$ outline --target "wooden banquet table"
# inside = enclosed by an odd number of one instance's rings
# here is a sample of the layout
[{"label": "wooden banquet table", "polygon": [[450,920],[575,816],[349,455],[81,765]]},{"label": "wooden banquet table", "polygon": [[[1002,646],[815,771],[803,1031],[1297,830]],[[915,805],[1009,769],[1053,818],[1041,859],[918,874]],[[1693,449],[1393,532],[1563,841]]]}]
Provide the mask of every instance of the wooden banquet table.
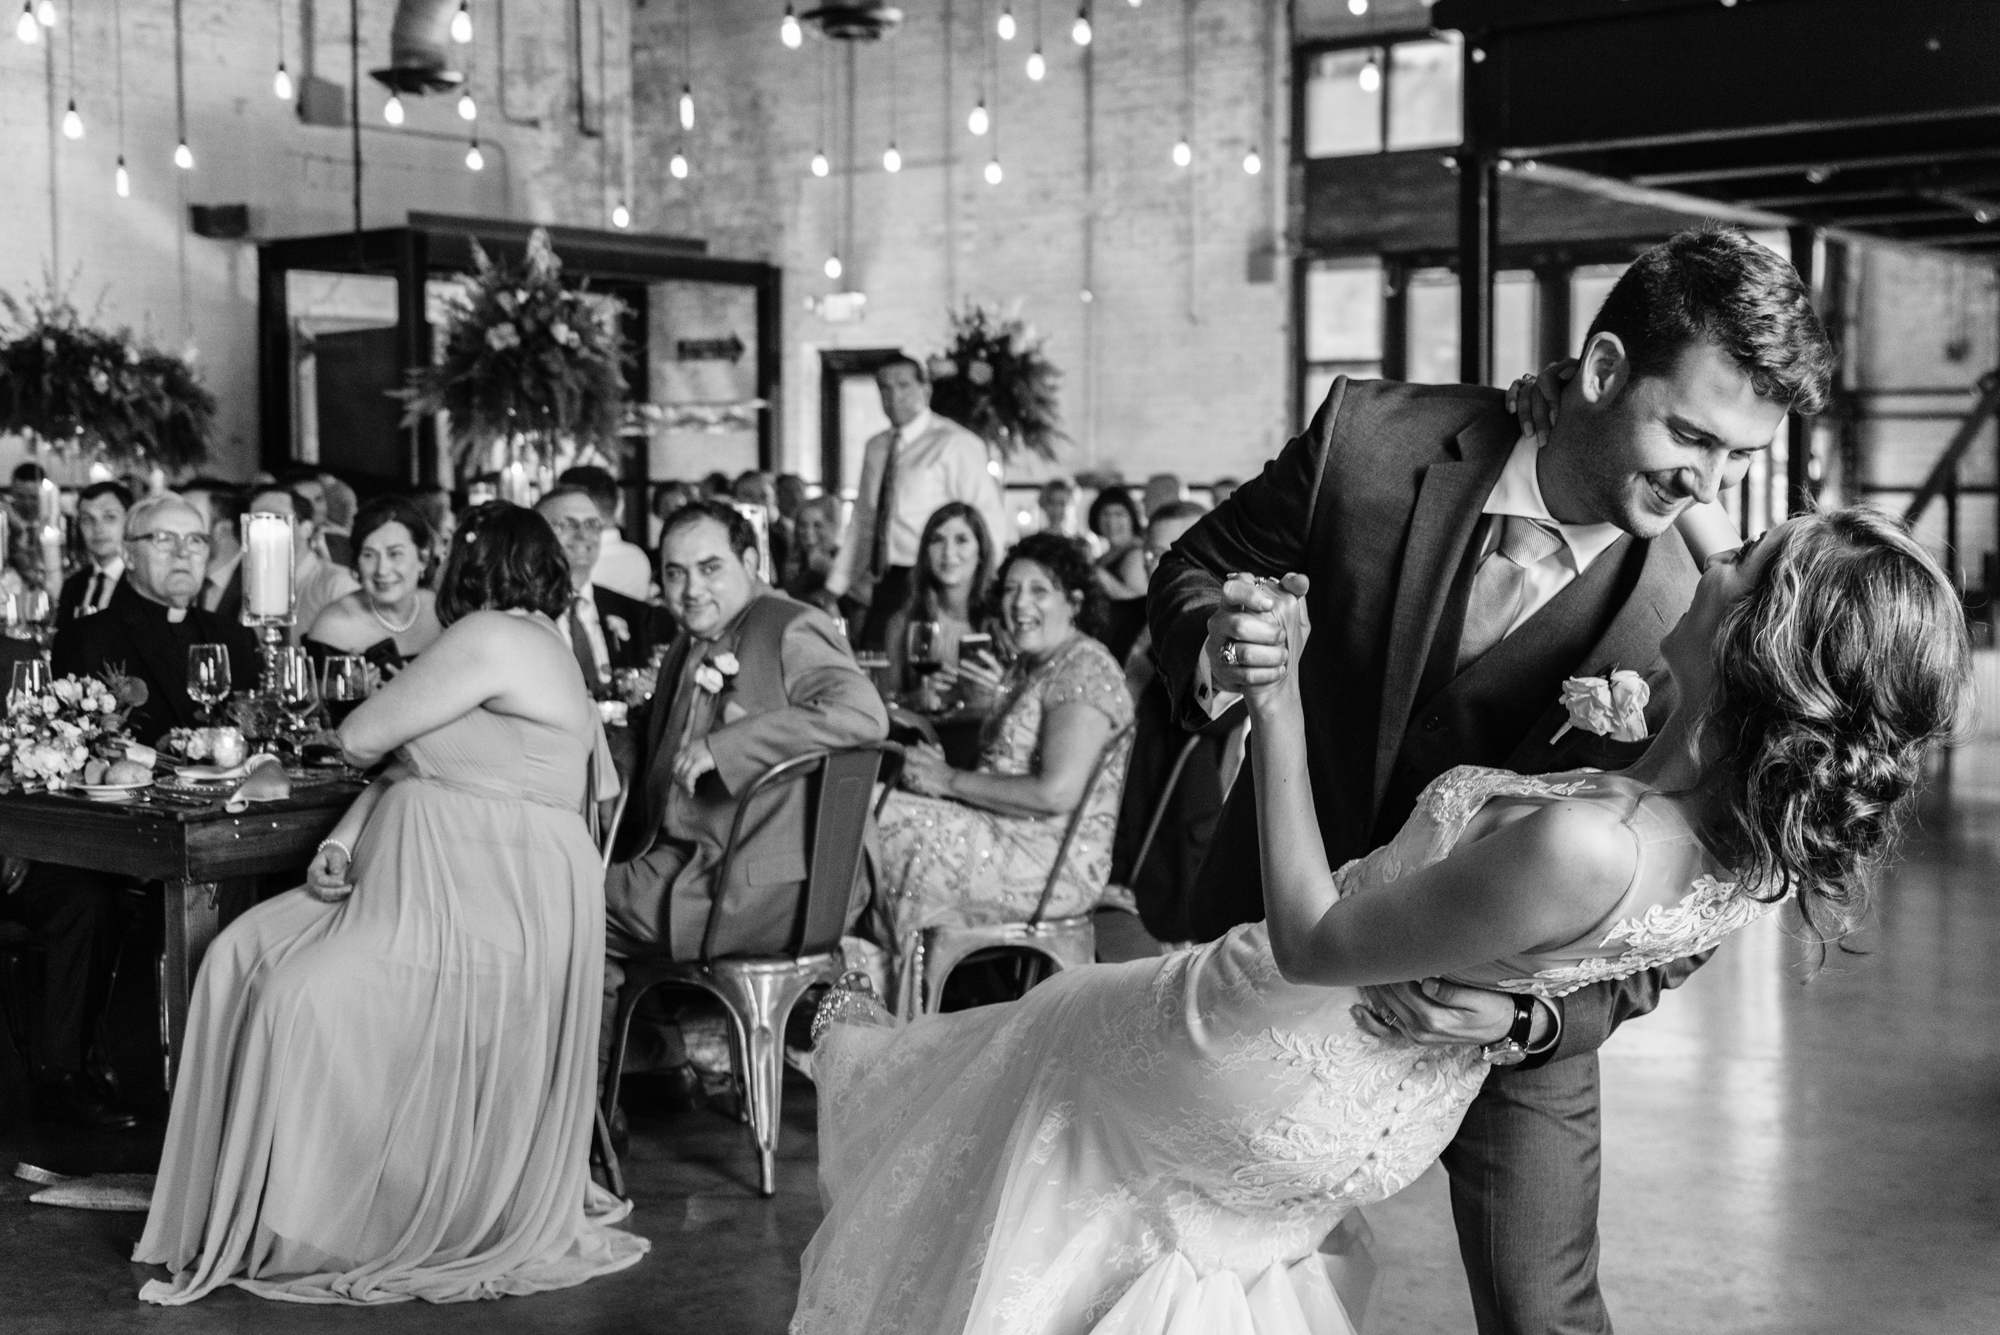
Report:
[{"label": "wooden banquet table", "polygon": [[292,797],[228,814],[216,803],[194,805],[149,798],[127,803],[101,803],[75,796],[13,793],[0,798],[0,855],[164,882],[165,966],[160,1002],[167,1085],[171,1088],[182,1047],[191,986],[204,953],[222,926],[223,883],[274,873],[303,870],[361,787],[359,782],[340,780],[300,790]]}]

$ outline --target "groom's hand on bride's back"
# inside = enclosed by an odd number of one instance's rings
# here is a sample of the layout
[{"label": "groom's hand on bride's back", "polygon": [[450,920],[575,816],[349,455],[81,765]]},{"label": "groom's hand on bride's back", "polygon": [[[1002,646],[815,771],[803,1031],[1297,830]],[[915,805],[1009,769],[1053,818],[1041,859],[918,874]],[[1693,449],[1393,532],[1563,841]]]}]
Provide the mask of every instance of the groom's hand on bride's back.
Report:
[{"label": "groom's hand on bride's back", "polygon": [[[1515,1005],[1511,995],[1434,980],[1363,987],[1364,1004],[1353,1009],[1359,1027],[1379,1038],[1399,1037],[1429,1045],[1486,1044],[1505,1037],[1514,1021]],[[1536,1014],[1536,1031],[1530,1038],[1531,1048],[1547,1024],[1547,1016]],[[1393,1026],[1384,1023],[1384,1017],[1394,1018]]]}]

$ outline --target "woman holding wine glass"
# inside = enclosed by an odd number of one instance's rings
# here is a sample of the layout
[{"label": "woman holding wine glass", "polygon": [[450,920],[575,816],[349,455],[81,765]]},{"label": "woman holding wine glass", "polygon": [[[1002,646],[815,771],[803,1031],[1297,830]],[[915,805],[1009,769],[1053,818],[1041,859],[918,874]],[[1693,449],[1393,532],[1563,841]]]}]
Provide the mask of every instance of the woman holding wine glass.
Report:
[{"label": "woman holding wine glass", "polygon": [[428,520],[413,500],[391,495],[373,500],[358,511],[352,530],[355,573],[362,587],[328,605],[306,632],[302,644],[322,664],[337,655],[358,655],[374,666],[380,677],[392,676],[442,635],[433,592],[420,586],[435,537]]},{"label": "woman holding wine glass", "polygon": [[[907,603],[888,620],[884,641],[890,661],[889,688],[900,696],[913,694],[921,681],[934,709],[937,702],[954,695],[960,684],[958,645],[964,636],[980,628],[988,618],[983,599],[992,578],[994,554],[988,528],[976,507],[955,500],[938,508],[925,523]],[[990,706],[990,695],[981,692],[973,703]]]}]

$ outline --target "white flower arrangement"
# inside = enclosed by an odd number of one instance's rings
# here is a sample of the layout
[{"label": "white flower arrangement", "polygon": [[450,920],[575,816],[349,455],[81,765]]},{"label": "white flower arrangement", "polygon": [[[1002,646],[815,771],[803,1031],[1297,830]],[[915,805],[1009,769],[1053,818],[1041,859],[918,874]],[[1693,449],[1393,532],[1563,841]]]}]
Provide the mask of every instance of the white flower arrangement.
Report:
[{"label": "white flower arrangement", "polygon": [[1561,701],[1568,712],[1568,720],[1551,739],[1551,745],[1573,728],[1625,742],[1644,741],[1649,736],[1644,711],[1650,699],[1650,685],[1634,670],[1614,670],[1609,677],[1577,677],[1566,679],[1561,687]]},{"label": "white flower arrangement", "polygon": [[0,760],[14,781],[60,789],[76,781],[96,746],[123,737],[126,711],[147,698],[144,683],[111,673],[110,683],[89,677],[67,676],[52,682],[45,693],[12,700],[5,719],[0,721]]},{"label": "white flower arrangement", "polygon": [[728,681],[736,676],[740,670],[740,662],[733,653],[726,651],[709,658],[696,668],[694,679],[697,687],[712,695],[721,693]]}]

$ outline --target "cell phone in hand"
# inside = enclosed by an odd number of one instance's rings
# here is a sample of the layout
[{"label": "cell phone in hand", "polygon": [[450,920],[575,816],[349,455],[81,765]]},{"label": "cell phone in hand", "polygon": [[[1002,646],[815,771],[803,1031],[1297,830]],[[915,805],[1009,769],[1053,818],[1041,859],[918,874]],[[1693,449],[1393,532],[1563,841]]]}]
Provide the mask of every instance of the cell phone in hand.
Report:
[{"label": "cell phone in hand", "polygon": [[994,657],[994,637],[987,633],[968,633],[960,638],[958,648],[961,660],[974,653],[982,653],[990,657]]}]

